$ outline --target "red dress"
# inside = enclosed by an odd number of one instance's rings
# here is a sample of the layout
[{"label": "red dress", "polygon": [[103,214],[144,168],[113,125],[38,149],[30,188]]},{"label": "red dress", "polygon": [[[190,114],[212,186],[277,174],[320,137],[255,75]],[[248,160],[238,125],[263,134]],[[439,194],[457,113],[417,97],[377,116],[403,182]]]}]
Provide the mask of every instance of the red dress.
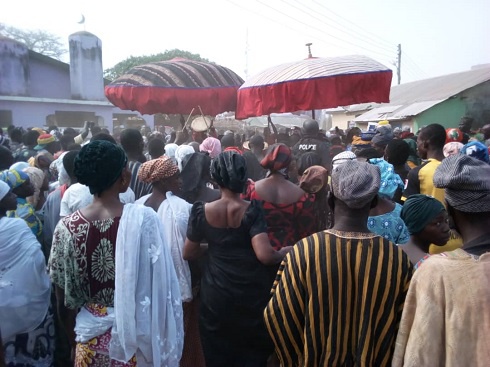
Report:
[{"label": "red dress", "polygon": [[267,224],[267,233],[272,246],[277,250],[284,247],[293,245],[302,239],[316,232],[316,224],[317,220],[315,216],[314,204],[315,200],[315,195],[306,193],[295,203],[287,204],[276,204],[265,201],[259,196],[255,190],[255,182],[250,180],[247,186],[246,193],[241,196],[246,200],[256,200],[262,203]]}]

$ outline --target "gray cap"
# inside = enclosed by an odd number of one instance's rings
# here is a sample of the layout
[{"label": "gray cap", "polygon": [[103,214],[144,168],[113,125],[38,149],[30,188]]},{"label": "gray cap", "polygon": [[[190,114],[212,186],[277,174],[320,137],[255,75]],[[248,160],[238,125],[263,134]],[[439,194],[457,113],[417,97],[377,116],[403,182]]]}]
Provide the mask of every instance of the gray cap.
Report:
[{"label": "gray cap", "polygon": [[436,170],[433,177],[433,182],[436,187],[445,189],[445,198],[449,205],[459,211],[471,213],[490,212],[490,165],[484,162],[466,155],[453,155],[444,159]]},{"label": "gray cap", "polygon": [[364,207],[373,200],[378,193],[380,186],[380,171],[378,167],[369,163],[355,160],[349,160],[333,169],[331,177],[332,185],[332,189],[334,196],[345,203],[348,207],[356,209]]}]

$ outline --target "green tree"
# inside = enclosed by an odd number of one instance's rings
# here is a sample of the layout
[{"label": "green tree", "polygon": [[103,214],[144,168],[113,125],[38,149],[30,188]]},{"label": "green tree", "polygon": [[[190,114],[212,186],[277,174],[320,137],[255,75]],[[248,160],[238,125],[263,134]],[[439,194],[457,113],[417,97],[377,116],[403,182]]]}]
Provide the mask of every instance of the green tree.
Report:
[{"label": "green tree", "polygon": [[104,77],[110,80],[113,80],[126,73],[132,68],[136,66],[145,64],[153,62],[170,60],[174,58],[183,58],[196,61],[211,62],[207,59],[202,57],[198,54],[191,53],[191,52],[178,49],[173,49],[171,50],[166,50],[165,52],[152,55],[144,56],[131,56],[115,65],[114,67],[106,69],[104,72]]},{"label": "green tree", "polygon": [[34,51],[59,60],[67,51],[63,46],[60,37],[46,31],[40,30],[25,30],[21,29],[1,23],[0,24],[0,35],[10,38],[25,44],[27,48]]}]

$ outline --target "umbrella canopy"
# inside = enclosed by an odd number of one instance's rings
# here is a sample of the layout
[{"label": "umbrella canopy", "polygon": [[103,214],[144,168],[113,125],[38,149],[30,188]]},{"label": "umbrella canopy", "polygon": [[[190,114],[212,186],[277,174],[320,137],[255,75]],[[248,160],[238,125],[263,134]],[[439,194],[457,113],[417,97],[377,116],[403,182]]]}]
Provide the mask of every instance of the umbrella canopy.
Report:
[{"label": "umbrella canopy", "polygon": [[270,68],[250,78],[242,85],[238,91],[237,109],[235,115],[239,119],[276,113],[301,111],[330,108],[368,102],[389,102],[389,98],[392,75],[392,71],[382,64],[365,56],[356,55],[350,56],[327,58],[311,58]]},{"label": "umbrella canopy", "polygon": [[236,96],[237,90],[243,81],[237,74],[225,67],[214,64],[181,59],[174,59],[169,61],[156,62],[142,65],[132,68],[124,75],[118,78],[105,87],[105,96],[116,106],[125,110],[134,110],[144,114],[164,113],[169,114],[190,114],[191,110],[201,108],[203,115],[214,115],[226,111],[234,111],[236,107]]}]

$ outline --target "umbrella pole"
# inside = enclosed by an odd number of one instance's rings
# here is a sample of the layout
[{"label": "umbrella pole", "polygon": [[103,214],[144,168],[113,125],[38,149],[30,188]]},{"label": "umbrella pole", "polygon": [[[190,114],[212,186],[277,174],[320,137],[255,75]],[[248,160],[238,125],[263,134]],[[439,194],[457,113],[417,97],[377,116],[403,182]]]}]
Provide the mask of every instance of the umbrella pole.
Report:
[{"label": "umbrella pole", "polygon": [[312,119],[315,119],[315,110],[312,110]]},{"label": "umbrella pole", "polygon": [[183,130],[185,129],[191,117],[194,110],[194,107],[191,111],[191,112],[188,117],[186,122],[185,123],[182,129]]}]

